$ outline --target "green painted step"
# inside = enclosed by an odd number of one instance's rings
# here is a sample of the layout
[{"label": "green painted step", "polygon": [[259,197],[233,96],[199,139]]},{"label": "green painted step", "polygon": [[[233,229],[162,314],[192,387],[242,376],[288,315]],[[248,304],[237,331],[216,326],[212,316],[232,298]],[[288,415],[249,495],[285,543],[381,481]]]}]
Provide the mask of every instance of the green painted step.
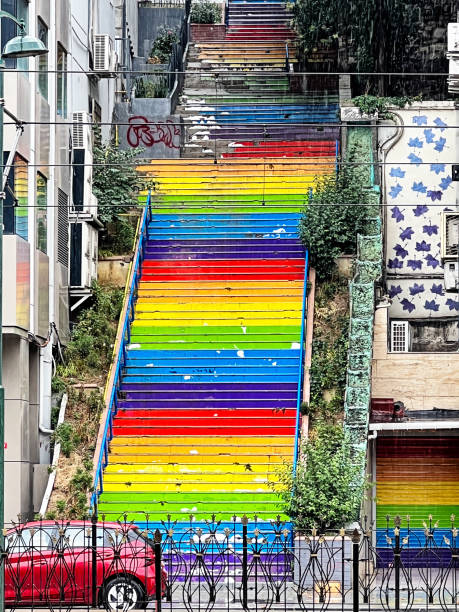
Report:
[{"label": "green painted step", "polygon": [[234,207],[232,206],[223,208],[222,206],[208,207],[156,207],[158,206],[153,207],[156,214],[195,214],[198,216],[204,214],[216,214],[220,213],[225,214],[233,214],[256,213],[269,211],[269,213],[299,213],[303,210],[301,206],[293,207],[273,207],[275,206],[263,207],[261,203],[257,206],[247,207]]},{"label": "green painted step", "polygon": [[[138,344],[141,349],[168,350],[179,348],[181,350],[198,350],[213,349],[217,350],[230,349],[246,350],[255,349],[266,349],[267,340],[265,335],[254,340],[253,336],[251,341],[245,340],[239,336],[235,337],[228,336],[223,340],[219,338],[212,338],[205,340],[183,340],[181,339],[166,341],[162,339],[155,340],[151,337],[131,338],[131,344]],[[271,338],[269,345],[271,349],[291,349],[293,341],[297,342],[298,338],[298,334],[296,334],[293,340],[289,338],[276,339],[274,342]]]},{"label": "green painted step", "polygon": [[[268,339],[270,338],[274,341],[278,338],[281,340],[291,339],[291,341],[298,341],[302,323],[289,326],[263,325],[257,326],[253,325],[241,327],[236,324],[233,326],[190,326],[188,327],[151,325],[151,326],[142,325],[138,322],[134,321],[131,331],[131,342],[135,342],[134,338],[145,338],[143,341],[153,340],[156,336],[160,338],[176,336],[184,340],[201,340],[208,336],[214,337],[219,336],[222,340],[231,341],[237,341],[249,337],[253,342],[257,339],[269,343]],[[142,280],[148,280],[148,278],[142,278]],[[265,278],[263,282],[268,281]]]},{"label": "green painted step", "polygon": [[223,105],[230,104],[246,105],[261,104],[331,104],[338,103],[339,99],[337,95],[320,97],[308,96],[288,95],[265,97],[235,96],[218,95],[216,96],[206,97],[199,100],[194,96],[182,104],[190,105],[194,103],[199,103],[202,99],[205,104],[214,105],[219,104]]},{"label": "green painted step", "polygon": [[402,528],[407,526],[406,516],[410,516],[410,526],[413,528],[423,528],[423,521],[427,522],[430,514],[433,518],[433,522],[439,521],[439,527],[445,529],[451,527],[451,515],[459,516],[459,505],[436,505],[430,504],[425,506],[419,505],[401,505],[377,505],[377,517],[376,526],[379,528],[385,528],[387,524],[386,519],[387,514],[391,517],[389,524],[390,528],[394,526],[393,520],[395,516],[400,515],[402,522]]},{"label": "green painted step", "polygon": [[[166,520],[169,514],[171,521],[185,522],[189,521],[189,515],[193,514],[194,520],[209,520],[212,514],[217,515],[217,520],[226,521],[232,521],[234,516],[241,516],[241,510],[240,506],[233,511],[222,511],[218,510],[214,512],[210,509],[206,509],[202,511],[190,513],[179,512],[172,510],[166,506],[154,510],[146,509],[126,512],[126,508],[110,508],[102,503],[98,507],[99,516],[102,520],[118,522],[118,520],[136,523],[145,522],[147,519],[146,514],[148,514],[148,520],[153,521],[162,520]],[[242,513],[247,515],[251,519],[256,515],[258,519],[262,521],[276,520],[279,514],[280,520],[286,522],[290,520],[288,516],[279,511],[259,511],[254,508]]]}]

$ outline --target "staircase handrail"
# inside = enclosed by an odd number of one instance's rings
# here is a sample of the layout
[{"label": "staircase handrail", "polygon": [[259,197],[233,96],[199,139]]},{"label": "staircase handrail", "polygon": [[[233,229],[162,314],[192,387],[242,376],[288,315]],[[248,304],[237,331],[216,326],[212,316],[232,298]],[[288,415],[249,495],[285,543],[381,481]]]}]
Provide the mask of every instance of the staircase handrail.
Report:
[{"label": "staircase handrail", "polygon": [[140,270],[143,259],[145,244],[148,233],[148,224],[152,217],[151,202],[151,189],[148,193],[147,201],[142,216],[136,239],[136,248],[127,283],[122,317],[120,318],[115,345],[119,347],[110,372],[106,388],[106,397],[109,392],[104,429],[100,445],[94,477],[93,491],[90,503],[91,514],[97,514],[97,505],[98,499],[103,490],[103,472],[108,463],[109,442],[113,439],[113,420],[116,415],[118,408],[117,402],[121,371],[126,359],[126,345],[130,343],[130,325],[134,318],[134,310],[140,276]]},{"label": "staircase handrail", "polygon": [[297,397],[296,425],[295,430],[294,454],[293,463],[293,474],[295,475],[300,451],[299,447],[301,440],[301,407],[303,395],[304,369],[304,365],[306,330],[307,306],[307,291],[309,259],[309,254],[307,249],[305,255],[305,260],[303,292],[302,314],[300,344],[300,352],[298,378]]}]

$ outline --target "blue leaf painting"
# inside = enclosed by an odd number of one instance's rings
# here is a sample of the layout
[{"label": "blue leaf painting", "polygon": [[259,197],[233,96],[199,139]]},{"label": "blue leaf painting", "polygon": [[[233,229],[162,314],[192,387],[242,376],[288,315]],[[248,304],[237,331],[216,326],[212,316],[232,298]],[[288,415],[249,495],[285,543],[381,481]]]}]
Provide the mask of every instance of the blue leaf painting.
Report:
[{"label": "blue leaf painting", "polygon": [[420,260],[408,260],[407,263],[407,267],[411,268],[413,271],[422,269],[422,261]]},{"label": "blue leaf painting", "polygon": [[430,300],[426,300],[424,306],[425,309],[428,310],[437,312],[439,310],[439,306],[434,300],[428,301]]},{"label": "blue leaf painting", "polygon": [[426,193],[427,189],[427,187],[425,187],[421,180],[420,182],[413,182],[412,191],[413,191],[421,193]]},{"label": "blue leaf painting", "polygon": [[393,177],[400,178],[404,178],[406,173],[407,172],[403,170],[399,167],[395,168],[391,168],[390,172],[390,176]]},{"label": "blue leaf painting", "polygon": [[431,268],[436,269],[437,266],[440,266],[440,262],[430,254],[428,254],[425,259],[426,259],[427,265],[429,267],[433,267]]},{"label": "blue leaf painting", "polygon": [[410,240],[412,235],[414,234],[414,230],[410,227],[407,227],[406,229],[402,231],[400,235],[400,239],[404,241],[406,240]]},{"label": "blue leaf painting", "polygon": [[436,225],[424,225],[423,228],[423,233],[425,233],[429,236],[432,236],[433,234],[437,235],[438,233],[438,226]]},{"label": "blue leaf painting", "polygon": [[437,175],[445,171],[445,164],[437,163],[430,165],[430,169],[431,171],[436,173]]},{"label": "blue leaf painting", "polygon": [[414,309],[415,311],[415,305],[406,298],[405,298],[400,302],[402,305],[404,310],[408,311],[410,314]]},{"label": "blue leaf painting", "polygon": [[427,197],[431,198],[432,201],[441,200],[443,195],[442,191],[438,190],[439,191],[428,191],[427,193]]},{"label": "blue leaf painting", "polygon": [[396,220],[397,223],[404,220],[405,217],[398,207],[394,207],[390,209],[392,213],[391,217]]},{"label": "blue leaf painting", "polygon": [[427,116],[421,115],[417,116],[414,116],[412,119],[413,123],[419,126],[423,125],[427,125]]},{"label": "blue leaf painting", "polygon": [[413,296],[425,292],[424,285],[418,285],[417,283],[413,283],[415,284],[411,287],[409,287],[410,295]]},{"label": "blue leaf painting", "polygon": [[418,148],[422,148],[424,143],[420,139],[416,137],[417,138],[412,138],[408,141],[408,145],[409,147]]},{"label": "blue leaf painting", "polygon": [[408,157],[408,158],[412,164],[416,164],[417,166],[421,164],[423,160],[419,157],[417,156],[413,153],[411,153]]},{"label": "blue leaf painting", "polygon": [[442,152],[446,143],[446,139],[442,137],[441,137],[436,141],[434,149],[439,152]]},{"label": "blue leaf painting", "polygon": [[418,205],[417,207],[413,209],[413,212],[416,217],[419,217],[427,213],[429,209],[428,208],[426,205]]},{"label": "blue leaf painting", "polygon": [[407,250],[403,248],[404,247],[399,244],[398,244],[393,247],[396,253],[396,256],[401,258],[403,259],[409,254]]},{"label": "blue leaf painting", "polygon": [[416,244],[416,251],[421,252],[429,252],[431,249],[431,245],[427,243],[423,240],[424,241],[418,242]]},{"label": "blue leaf painting", "polygon": [[436,125],[440,128],[441,128],[440,131],[443,132],[444,130],[447,126],[448,125],[444,122],[438,117],[432,122]]},{"label": "blue leaf painting", "polygon": [[399,184],[395,185],[397,186],[392,186],[389,192],[390,197],[395,199],[403,189],[401,185]]},{"label": "blue leaf painting", "polygon": [[429,128],[424,130],[424,134],[426,139],[426,143],[429,144],[433,143],[435,138],[433,131]]},{"label": "blue leaf painting", "polygon": [[440,183],[440,187],[442,190],[446,190],[450,185],[452,181],[452,178],[449,176],[445,176],[447,177],[443,177]]},{"label": "blue leaf painting", "polygon": [[431,292],[439,296],[443,296],[444,295],[443,291],[443,287],[441,283],[440,283],[437,285],[434,283],[431,288]]},{"label": "blue leaf painting", "polygon": [[400,285],[396,286],[395,285],[391,285],[388,292],[389,297],[392,299],[398,295],[402,293],[402,289]]},{"label": "blue leaf painting", "polygon": [[449,308],[450,310],[454,310],[459,311],[459,301],[454,300],[450,298],[446,300],[446,304]]},{"label": "blue leaf painting", "polygon": [[388,263],[388,267],[392,269],[399,269],[403,268],[403,261],[400,261],[396,256],[393,260],[389,259]]}]

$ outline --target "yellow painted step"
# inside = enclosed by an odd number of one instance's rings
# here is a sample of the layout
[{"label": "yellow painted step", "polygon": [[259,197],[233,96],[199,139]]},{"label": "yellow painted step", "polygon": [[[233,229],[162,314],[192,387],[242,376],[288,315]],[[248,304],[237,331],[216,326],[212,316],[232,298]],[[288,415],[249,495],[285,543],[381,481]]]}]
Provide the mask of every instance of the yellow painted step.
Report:
[{"label": "yellow painted step", "polygon": [[274,468],[270,468],[270,464],[267,460],[263,462],[263,457],[259,457],[259,462],[242,463],[236,459],[232,464],[215,464],[209,463],[204,466],[189,461],[186,463],[179,463],[155,464],[147,463],[131,465],[129,461],[125,463],[118,463],[110,462],[103,473],[107,474],[115,474],[128,475],[132,473],[149,475],[171,475],[182,477],[182,475],[207,474],[211,474],[215,476],[240,474],[259,475],[267,476],[269,474],[274,474],[278,468],[277,463]]},{"label": "yellow painted step", "polygon": [[138,300],[136,304],[136,311],[139,315],[149,314],[168,313],[188,313],[197,312],[201,313],[206,312],[245,312],[254,312],[255,308],[257,312],[282,313],[291,313],[302,310],[301,300],[297,300],[297,307],[289,304],[288,308],[282,309],[279,306],[279,302],[269,302],[265,301],[255,302],[244,302],[237,300],[231,300],[227,303],[223,304],[216,304],[211,301],[197,304],[192,301],[187,303],[170,302],[152,303],[146,300],[142,301]]},{"label": "yellow painted step", "polygon": [[279,449],[293,446],[293,441],[290,436],[191,436],[181,436],[179,439],[175,436],[142,436],[138,437],[126,436],[116,436],[110,443],[111,447],[123,446],[127,445],[131,447],[140,446],[147,446],[151,448],[159,446],[168,448],[172,445],[178,448],[187,449],[206,449],[214,452],[216,447],[221,448],[225,447],[230,448],[237,448]]},{"label": "yellow painted step", "polygon": [[156,474],[136,473],[122,474],[110,472],[104,472],[104,483],[117,484],[135,483],[152,485],[175,484],[204,484],[217,483],[236,484],[241,483],[253,486],[265,484],[279,481],[274,473],[269,478],[267,474],[255,474],[248,472],[244,474],[208,474],[204,473],[198,474]]},{"label": "yellow painted step", "polygon": [[295,326],[301,323],[301,313],[295,313],[291,317],[280,313],[279,317],[269,318],[263,318],[266,313],[262,313],[258,317],[256,312],[244,319],[244,312],[238,317],[236,313],[231,318],[224,312],[219,318],[218,313],[209,314],[207,318],[194,318],[191,314],[195,315],[200,313],[191,313],[188,318],[183,313],[176,317],[173,312],[169,318],[166,314],[154,317],[151,312],[145,316],[138,316],[132,325],[132,329],[139,327],[160,327],[164,328],[182,326],[193,327],[210,326],[208,327],[223,326],[261,326],[280,325],[278,324]]},{"label": "yellow painted step", "polygon": [[252,485],[245,483],[204,483],[185,483],[181,484],[163,483],[165,484],[139,483],[133,482],[129,484],[123,483],[113,484],[115,483],[106,483],[104,478],[104,492],[171,492],[184,493],[188,492],[223,493],[229,492],[238,493],[256,493],[273,492],[280,486],[264,484]]},{"label": "yellow painted step", "polygon": [[[244,306],[249,302],[241,302],[244,296],[236,295],[232,295],[232,291],[229,295],[216,295],[210,292],[207,294],[192,295],[190,290],[189,295],[184,295],[182,291],[176,296],[160,290],[159,282],[157,286],[159,295],[157,295],[153,289],[148,297],[145,295],[146,289],[141,293],[136,303],[136,310],[145,312],[144,308],[148,306],[153,310],[160,308],[166,311],[174,306],[181,305],[184,309],[195,310],[208,305],[215,309],[230,307]],[[302,302],[302,296],[298,291],[296,295],[270,295],[266,292],[264,295],[250,296],[250,303],[261,305],[287,304],[291,307],[293,307]],[[269,298],[269,303],[267,300],[267,295]]]},{"label": "yellow painted step", "polygon": [[275,454],[270,454],[261,450],[254,452],[241,454],[241,449],[234,448],[232,453],[218,454],[218,449],[214,449],[214,454],[201,452],[197,455],[191,455],[188,453],[181,453],[176,450],[167,448],[159,449],[159,452],[152,454],[148,447],[140,447],[137,452],[125,449],[113,450],[109,458],[117,463],[145,464],[147,462],[158,465],[165,465],[171,462],[182,463],[188,462],[192,456],[194,463],[200,463],[206,465],[210,462],[213,464],[223,464],[232,465],[236,459],[243,463],[250,464],[255,461],[259,462],[266,461],[266,464],[282,464],[284,460],[290,461],[293,457],[293,443],[290,448]]}]

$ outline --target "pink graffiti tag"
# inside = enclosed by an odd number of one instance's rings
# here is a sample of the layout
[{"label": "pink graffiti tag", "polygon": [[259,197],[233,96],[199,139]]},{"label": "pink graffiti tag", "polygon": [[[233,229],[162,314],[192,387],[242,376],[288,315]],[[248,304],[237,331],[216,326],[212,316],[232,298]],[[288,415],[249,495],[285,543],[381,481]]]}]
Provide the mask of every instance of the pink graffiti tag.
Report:
[{"label": "pink graffiti tag", "polygon": [[158,143],[164,143],[166,147],[176,149],[180,148],[180,144],[174,144],[175,137],[180,135],[180,130],[170,118],[164,123],[150,123],[147,118],[142,116],[136,116],[129,119],[129,128],[127,134],[127,140],[130,146],[134,148],[143,145],[147,147],[151,147]]}]

